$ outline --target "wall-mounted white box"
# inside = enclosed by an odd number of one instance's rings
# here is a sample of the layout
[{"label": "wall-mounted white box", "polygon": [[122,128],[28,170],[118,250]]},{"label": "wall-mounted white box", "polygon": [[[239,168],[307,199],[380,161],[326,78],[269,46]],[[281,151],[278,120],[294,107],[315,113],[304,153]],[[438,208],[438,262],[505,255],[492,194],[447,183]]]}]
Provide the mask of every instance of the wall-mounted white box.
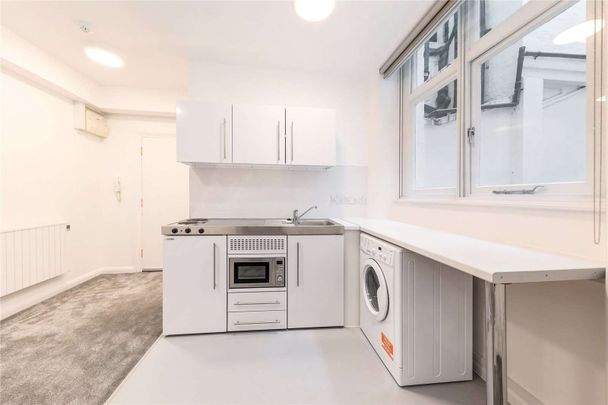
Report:
[{"label": "wall-mounted white box", "polygon": [[75,107],[75,129],[86,132],[104,138],[108,136],[109,130],[105,117],[92,109],[83,103],[79,102],[75,102],[74,109]]}]

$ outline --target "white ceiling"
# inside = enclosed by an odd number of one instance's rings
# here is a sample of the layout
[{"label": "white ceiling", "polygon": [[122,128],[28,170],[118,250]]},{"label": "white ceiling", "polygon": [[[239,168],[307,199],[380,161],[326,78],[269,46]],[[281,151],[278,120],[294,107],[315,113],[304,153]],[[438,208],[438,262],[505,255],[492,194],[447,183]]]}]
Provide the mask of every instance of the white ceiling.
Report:
[{"label": "white ceiling", "polygon": [[[172,89],[184,89],[187,84],[187,67],[190,60],[264,67],[352,73],[375,71],[431,5],[431,0],[407,1],[371,1],[338,1],[333,14],[326,21],[311,23],[300,19],[295,13],[292,1],[94,1],[2,1],[2,24],[27,40],[103,85]],[[85,44],[101,44],[116,50],[126,61],[123,69],[109,69],[89,61],[83,53]],[[92,34],[83,34],[79,28],[79,21],[86,21],[92,24]]]}]

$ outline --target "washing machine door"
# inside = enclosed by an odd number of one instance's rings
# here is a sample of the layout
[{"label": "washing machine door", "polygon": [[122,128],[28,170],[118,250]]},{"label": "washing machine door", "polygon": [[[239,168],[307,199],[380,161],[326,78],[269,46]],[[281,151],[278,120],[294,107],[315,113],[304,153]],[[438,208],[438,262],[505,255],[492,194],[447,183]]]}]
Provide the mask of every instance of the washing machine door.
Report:
[{"label": "washing machine door", "polygon": [[389,297],[387,284],[381,268],[376,261],[372,259],[368,259],[362,269],[360,283],[362,296],[367,308],[377,321],[383,321],[387,316],[389,305]]}]

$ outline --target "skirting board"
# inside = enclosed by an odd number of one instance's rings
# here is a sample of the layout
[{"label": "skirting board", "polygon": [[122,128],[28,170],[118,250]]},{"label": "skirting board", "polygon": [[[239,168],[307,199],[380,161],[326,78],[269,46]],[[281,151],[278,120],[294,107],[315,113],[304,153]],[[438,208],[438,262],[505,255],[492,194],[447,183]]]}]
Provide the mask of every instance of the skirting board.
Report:
[{"label": "skirting board", "polygon": [[[7,305],[6,301],[10,301],[12,297],[8,295],[4,297],[0,301],[0,319],[5,319],[34,305],[44,300],[52,297],[60,293],[76,286],[102,274],[113,274],[137,272],[134,266],[121,266],[119,267],[102,267],[60,283],[52,288],[46,290],[42,293],[38,294],[34,294],[30,297],[21,299],[18,303]],[[31,286],[14,294],[25,293],[29,291],[34,291],[38,288],[44,287],[46,282]],[[56,278],[47,281],[56,281]]]},{"label": "skirting board", "polygon": [[[507,386],[508,392],[508,403],[511,405],[543,405],[545,404],[529,391],[508,376]],[[485,357],[477,353],[473,353],[473,371],[485,381],[486,380],[485,365]]]}]

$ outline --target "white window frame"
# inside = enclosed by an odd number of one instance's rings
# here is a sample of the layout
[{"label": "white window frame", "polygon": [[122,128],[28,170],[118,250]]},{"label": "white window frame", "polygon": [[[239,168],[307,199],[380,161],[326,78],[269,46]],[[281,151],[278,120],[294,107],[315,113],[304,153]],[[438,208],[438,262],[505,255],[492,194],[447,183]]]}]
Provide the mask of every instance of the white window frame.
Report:
[{"label": "white window frame", "polygon": [[[459,51],[458,56],[447,66],[427,81],[418,85],[415,89],[411,90],[412,82],[410,61],[405,63],[406,69],[400,69],[400,98],[401,130],[400,153],[399,198],[420,197],[454,197],[459,194],[460,182],[460,149],[459,130],[461,122],[461,87],[458,67],[462,60],[462,52]],[[456,130],[453,136],[457,138],[457,150],[456,185],[452,187],[417,188],[415,178],[416,174],[415,121],[414,113],[416,104],[433,94],[439,89],[453,81],[457,81],[457,99]],[[464,26],[464,8],[464,1],[445,17],[450,18],[456,11],[458,15],[458,34],[457,41],[459,49],[463,44],[462,30]],[[437,30],[433,29],[429,35],[423,39],[421,46]],[[445,21],[445,18],[437,26]]]},{"label": "white window frame", "polygon": [[[399,190],[398,199],[402,201],[431,200],[444,201],[449,200],[479,203],[519,203],[536,205],[540,202],[550,204],[560,201],[571,203],[588,202],[592,192],[594,159],[593,154],[593,90],[587,92],[587,146],[587,174],[585,182],[544,183],[543,193],[531,195],[496,195],[491,192],[497,189],[527,189],[529,185],[502,185],[475,187],[474,166],[477,162],[476,154],[480,148],[471,148],[467,138],[467,129],[474,126],[478,119],[478,112],[473,108],[479,97],[479,71],[482,63],[576,3],[575,0],[536,1],[532,0],[522,6],[485,35],[479,39],[478,24],[468,24],[470,13],[478,13],[477,2],[466,1],[459,6],[458,56],[444,69],[426,82],[420,85],[410,93],[411,82],[408,68],[401,68],[400,111],[400,145]],[[458,80],[457,122],[458,152],[457,188],[415,189],[415,135],[412,117],[412,106],[452,80]],[[591,90],[595,85],[594,76],[598,75],[594,70],[592,36],[587,45],[587,88]],[[592,2],[588,0],[588,19],[602,17],[593,15]]]},{"label": "white window frame", "polygon": [[[548,4],[535,2],[527,3],[499,25],[504,32],[500,34],[500,42],[495,43],[496,38],[490,37],[491,31],[475,43],[475,53],[468,51],[466,56],[470,80],[470,101],[467,105],[469,118],[467,127],[479,128],[479,114],[480,92],[479,88],[481,65],[516,42],[569,8],[576,2],[570,1],[561,1],[551,4],[550,8],[540,7]],[[578,182],[571,182],[541,183],[543,190],[540,194],[531,195],[526,199],[551,199],[567,197],[588,197],[591,193],[593,170],[593,160],[591,159],[593,151],[592,125],[586,125],[586,176],[584,181]],[[479,164],[480,160],[480,149],[475,142],[482,134],[476,134],[471,145],[468,141],[466,145],[468,151],[465,171],[469,173],[465,195],[476,197],[508,198],[513,199],[514,195],[493,195],[494,190],[507,190],[528,189],[534,187],[538,183],[506,184],[501,184],[482,186],[477,185],[480,172]],[[592,77],[593,67],[591,58],[587,58],[587,88],[592,88],[593,84]],[[587,105],[592,106],[592,92],[587,90]],[[586,108],[587,122],[592,120],[592,108]],[[591,3],[587,2],[589,16]],[[593,47],[588,44],[588,49]]]}]

